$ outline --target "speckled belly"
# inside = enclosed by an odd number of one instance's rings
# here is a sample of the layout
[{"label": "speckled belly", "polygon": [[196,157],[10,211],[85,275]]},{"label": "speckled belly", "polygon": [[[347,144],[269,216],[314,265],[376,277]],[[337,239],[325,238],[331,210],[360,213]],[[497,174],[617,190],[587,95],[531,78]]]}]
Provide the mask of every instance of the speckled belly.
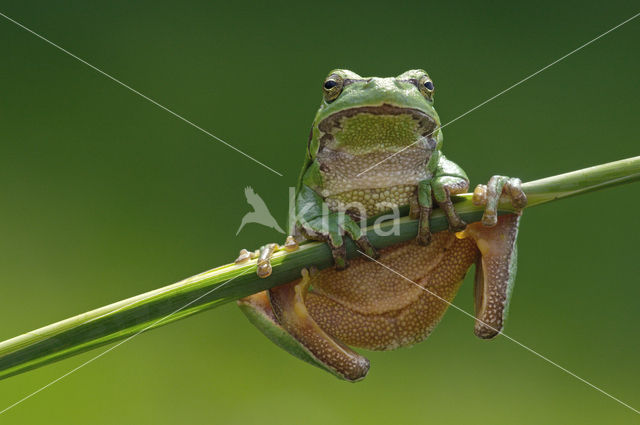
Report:
[{"label": "speckled belly", "polygon": [[359,189],[338,193],[325,199],[329,209],[333,210],[346,211],[358,217],[371,217],[388,211],[392,211],[394,208],[410,204],[412,197],[416,197],[416,185],[395,185],[390,187],[370,189]]},{"label": "speckled belly", "polygon": [[439,321],[456,293],[467,271],[479,255],[476,246],[471,238],[459,239],[448,231],[434,233],[432,242],[427,246],[421,246],[414,241],[402,243],[380,250],[379,261],[399,274],[386,270],[377,263],[365,258],[354,258],[346,270],[340,271],[330,268],[312,274],[311,289],[305,300],[306,307],[320,327],[348,345],[375,350],[388,350],[417,343],[427,337]]},{"label": "speckled belly", "polygon": [[408,205],[415,194],[415,190],[419,182],[430,177],[426,167],[432,152],[423,144],[410,145],[400,152],[384,151],[355,155],[340,150],[324,149],[317,154],[324,185],[322,195],[331,210],[356,211],[360,206],[353,203],[359,203],[369,217],[391,210],[392,205],[399,206]]}]

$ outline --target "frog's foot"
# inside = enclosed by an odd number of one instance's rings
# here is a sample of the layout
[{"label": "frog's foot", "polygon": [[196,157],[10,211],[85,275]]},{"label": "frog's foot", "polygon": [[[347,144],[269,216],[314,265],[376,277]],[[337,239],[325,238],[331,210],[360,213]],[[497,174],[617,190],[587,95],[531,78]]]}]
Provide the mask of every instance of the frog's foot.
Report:
[{"label": "frog's foot", "polygon": [[520,214],[522,209],[527,205],[527,199],[522,187],[521,179],[497,175],[493,175],[490,179],[487,185],[479,185],[475,188],[473,196],[473,203],[476,205],[486,205],[482,220],[482,224],[487,227],[494,227],[497,223],[497,211],[500,198],[503,194],[510,198],[511,203],[517,214]]},{"label": "frog's foot", "polygon": [[262,246],[259,250],[251,252],[243,248],[234,262],[236,264],[242,264],[252,259],[258,258],[257,263],[257,275],[262,278],[265,278],[271,275],[272,271],[272,267],[270,261],[274,253],[282,249],[291,252],[300,248],[293,236],[288,236],[283,246],[273,243]]},{"label": "frog's foot", "polygon": [[316,322],[307,309],[305,301],[310,284],[310,278],[307,269],[302,269],[302,279],[288,284],[273,288],[269,290],[269,297],[274,314],[280,326],[300,344],[312,359],[311,363],[324,369],[346,380],[354,382],[363,379],[369,370],[369,361],[324,331]]},{"label": "frog's foot", "polygon": [[464,178],[453,176],[442,176],[435,179],[432,183],[433,194],[435,199],[447,218],[449,225],[449,230],[453,232],[457,232],[465,229],[466,224],[456,212],[451,199],[451,196],[456,194],[465,192],[468,188],[468,181]]},{"label": "frog's foot", "polygon": [[262,246],[259,250],[253,251],[249,251],[245,249],[241,249],[239,255],[234,262],[236,264],[243,264],[250,260],[258,258],[257,265],[257,275],[262,278],[265,278],[271,275],[272,271],[272,267],[270,263],[270,260],[273,255],[280,247],[276,243],[273,243]]},{"label": "frog's foot", "polygon": [[378,254],[358,224],[350,217],[343,213],[330,213],[325,217],[317,217],[305,223],[305,225],[299,225],[299,229],[301,233],[310,239],[323,241],[327,243],[331,251],[337,269],[342,270],[348,267],[346,247],[343,236],[348,235],[364,253],[373,258],[377,258]]},{"label": "frog's foot", "polygon": [[489,339],[495,337],[502,331],[508,310],[510,300],[513,290],[517,266],[517,251],[516,242],[520,215],[514,214],[507,214],[499,216],[495,227],[487,227],[478,222],[470,224],[464,231],[456,235],[460,238],[469,237],[476,241],[480,254],[476,262],[475,283],[475,314],[476,320],[474,332],[477,336],[483,339]]},{"label": "frog's foot", "polygon": [[306,269],[302,269],[302,278],[290,283],[240,299],[238,305],[251,322],[272,341],[291,354],[300,359],[327,371],[342,379],[356,381],[365,377],[369,368],[369,361],[324,332],[310,315],[304,303],[309,286],[309,275]]}]

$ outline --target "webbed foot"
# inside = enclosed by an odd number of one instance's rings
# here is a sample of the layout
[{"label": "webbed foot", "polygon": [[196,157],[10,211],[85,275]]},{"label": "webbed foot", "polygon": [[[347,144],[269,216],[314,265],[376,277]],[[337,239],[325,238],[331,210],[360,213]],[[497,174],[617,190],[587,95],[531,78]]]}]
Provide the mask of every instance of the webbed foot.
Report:
[{"label": "webbed foot", "polygon": [[302,278],[286,284],[240,299],[238,305],[252,323],[271,340],[286,351],[302,360],[329,372],[340,378],[353,382],[363,379],[369,370],[369,361],[324,331],[315,321],[307,309],[305,302],[310,285],[309,272],[305,269],[301,269]]},{"label": "webbed foot", "polygon": [[488,227],[478,222],[470,224],[466,230],[456,235],[460,238],[470,237],[475,240],[480,253],[476,262],[475,281],[475,311],[476,321],[474,331],[477,336],[483,339],[489,339],[495,337],[502,331],[506,317],[514,285],[517,266],[517,250],[516,243],[520,216],[516,214],[506,214],[500,216],[497,220],[496,226]]}]

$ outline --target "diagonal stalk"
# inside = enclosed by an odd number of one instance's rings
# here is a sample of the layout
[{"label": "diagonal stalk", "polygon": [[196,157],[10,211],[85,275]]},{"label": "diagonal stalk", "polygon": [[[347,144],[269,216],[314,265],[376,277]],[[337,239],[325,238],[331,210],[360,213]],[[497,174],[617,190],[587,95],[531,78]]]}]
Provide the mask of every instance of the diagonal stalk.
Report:
[{"label": "diagonal stalk", "polygon": [[[0,343],[0,380],[73,355],[141,333],[240,298],[298,278],[302,267],[326,268],[332,264],[331,252],[325,244],[317,242],[309,242],[301,245],[299,250],[289,253],[282,251],[277,252],[272,259],[273,273],[269,278],[261,279],[256,276],[256,260],[241,265],[227,264],[188,278],[177,283],[126,299],[35,330]],[[588,192],[640,180],[640,156],[525,183],[523,188],[528,198],[529,207]],[[373,226],[367,227],[367,236],[377,249],[414,238],[417,233],[417,221],[404,217],[380,224],[381,232],[373,232]],[[456,209],[462,218],[468,223],[480,220],[484,207],[472,205],[471,194],[464,194],[456,198]],[[431,219],[431,227],[434,232],[447,229],[447,221],[440,210],[435,210]],[[349,239],[346,244],[349,257],[355,256],[355,247]],[[508,212],[511,208],[509,201],[505,198],[500,204],[501,211]],[[400,227],[396,235],[380,236],[395,225]]]}]

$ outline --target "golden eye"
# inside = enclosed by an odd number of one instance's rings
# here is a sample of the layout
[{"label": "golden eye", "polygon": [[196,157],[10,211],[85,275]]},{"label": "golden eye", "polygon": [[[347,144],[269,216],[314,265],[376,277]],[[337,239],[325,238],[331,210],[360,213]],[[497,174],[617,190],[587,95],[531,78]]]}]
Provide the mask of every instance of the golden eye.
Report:
[{"label": "golden eye", "polygon": [[434,90],[434,85],[430,78],[426,75],[425,75],[420,78],[420,79],[418,83],[418,87],[421,93],[426,97],[431,100],[433,96]]},{"label": "golden eye", "polygon": [[340,94],[342,90],[344,81],[340,75],[336,74],[330,74],[327,78],[323,84],[324,97],[327,102],[331,102],[337,98]]}]

